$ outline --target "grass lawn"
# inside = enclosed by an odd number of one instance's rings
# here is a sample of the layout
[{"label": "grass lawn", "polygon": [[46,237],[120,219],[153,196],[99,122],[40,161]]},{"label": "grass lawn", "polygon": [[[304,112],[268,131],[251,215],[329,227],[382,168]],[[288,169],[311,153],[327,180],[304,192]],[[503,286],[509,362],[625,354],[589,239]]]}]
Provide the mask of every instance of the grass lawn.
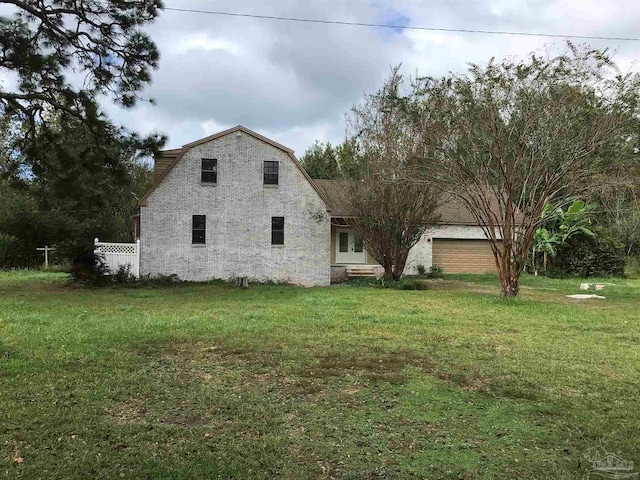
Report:
[{"label": "grass lawn", "polygon": [[190,284],[161,288],[108,288],[96,290],[70,287],[62,273],[3,272],[0,281],[0,478],[283,478],[372,479],[581,478],[588,464],[582,457],[585,450],[598,445],[640,465],[640,280],[617,280],[605,290],[606,300],[577,301],[564,298],[566,293],[578,293],[579,280],[524,279],[520,298],[510,301],[500,300],[496,279],[489,276],[451,276],[430,283],[427,291],[404,291],[348,286],[308,289],[280,286],[254,286],[242,291],[224,285]]}]

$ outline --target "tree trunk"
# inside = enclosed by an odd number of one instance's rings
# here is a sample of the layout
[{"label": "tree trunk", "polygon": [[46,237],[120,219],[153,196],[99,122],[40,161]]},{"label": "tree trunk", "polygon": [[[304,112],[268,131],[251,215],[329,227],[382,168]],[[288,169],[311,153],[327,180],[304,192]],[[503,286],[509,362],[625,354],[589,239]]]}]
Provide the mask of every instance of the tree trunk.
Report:
[{"label": "tree trunk", "polygon": [[500,280],[502,289],[501,296],[505,298],[513,298],[517,296],[519,292],[519,277],[511,275],[503,279],[502,276]]},{"label": "tree trunk", "polygon": [[386,268],[383,277],[386,280],[394,280],[394,277],[393,270],[387,271]]},{"label": "tree trunk", "polygon": [[510,254],[508,252],[504,252],[497,261],[501,286],[501,296],[504,298],[513,298],[517,296],[519,292],[519,281],[520,273],[511,262]]},{"label": "tree trunk", "polygon": [[403,274],[406,263],[408,256],[408,251],[405,255],[405,253],[398,254],[394,263],[393,270],[393,275],[395,280],[399,280]]},{"label": "tree trunk", "polygon": [[393,263],[389,260],[385,259],[385,260],[382,264],[382,265],[384,269],[384,274],[383,276],[385,280],[394,280],[395,278],[394,279]]},{"label": "tree trunk", "polygon": [[545,273],[546,275],[547,267],[547,260],[548,256],[546,251],[544,252],[543,253],[543,270]]}]

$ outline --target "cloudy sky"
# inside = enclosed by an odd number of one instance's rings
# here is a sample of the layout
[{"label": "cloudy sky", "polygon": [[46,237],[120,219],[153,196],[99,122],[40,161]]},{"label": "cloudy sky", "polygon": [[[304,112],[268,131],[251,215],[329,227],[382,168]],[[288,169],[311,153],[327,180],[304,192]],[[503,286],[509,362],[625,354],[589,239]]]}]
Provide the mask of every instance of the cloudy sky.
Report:
[{"label": "cloudy sky", "polygon": [[[142,104],[132,110],[122,111],[110,105],[104,106],[115,120],[142,133],[161,131],[169,136],[168,147],[173,148],[234,125],[242,124],[294,149],[299,156],[316,139],[340,143],[344,136],[344,115],[365,93],[377,91],[393,65],[401,63],[406,74],[440,75],[464,70],[468,62],[484,63],[492,57],[519,56],[563,40],[557,39],[463,33],[449,33],[286,22],[262,19],[239,18],[165,10],[148,31],[159,46],[162,56],[159,69],[145,95],[156,99],[157,105]],[[640,37],[640,1],[634,0],[295,0],[164,0],[167,7],[372,23],[383,23],[463,29],[499,30],[624,37]],[[616,59],[623,69],[639,70],[634,61],[640,59],[640,42],[604,41],[592,40],[592,46],[617,49]]]}]

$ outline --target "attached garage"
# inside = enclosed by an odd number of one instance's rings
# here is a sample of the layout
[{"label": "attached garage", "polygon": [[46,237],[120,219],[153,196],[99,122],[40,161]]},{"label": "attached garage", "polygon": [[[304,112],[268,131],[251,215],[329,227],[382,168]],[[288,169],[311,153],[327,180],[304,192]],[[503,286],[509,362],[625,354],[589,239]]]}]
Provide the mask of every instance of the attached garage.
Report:
[{"label": "attached garage", "polygon": [[432,252],[432,264],[441,267],[445,273],[489,273],[496,272],[495,260],[488,241],[484,240],[437,239],[433,239]]}]

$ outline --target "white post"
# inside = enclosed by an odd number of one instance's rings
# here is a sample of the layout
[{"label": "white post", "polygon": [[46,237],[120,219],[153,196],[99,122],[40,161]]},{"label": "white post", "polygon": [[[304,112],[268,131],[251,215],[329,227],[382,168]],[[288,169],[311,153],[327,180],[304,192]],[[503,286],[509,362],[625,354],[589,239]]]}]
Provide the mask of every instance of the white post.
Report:
[{"label": "white post", "polygon": [[56,250],[54,247],[48,247],[48,245],[45,245],[44,248],[36,248],[37,251],[43,251],[44,253],[45,265],[45,269],[48,269],[48,252],[51,251],[53,251],[52,252]]},{"label": "white post", "polygon": [[140,240],[139,237],[136,241],[136,265],[135,274],[138,279],[140,276],[140,255],[141,257],[140,250]]}]

